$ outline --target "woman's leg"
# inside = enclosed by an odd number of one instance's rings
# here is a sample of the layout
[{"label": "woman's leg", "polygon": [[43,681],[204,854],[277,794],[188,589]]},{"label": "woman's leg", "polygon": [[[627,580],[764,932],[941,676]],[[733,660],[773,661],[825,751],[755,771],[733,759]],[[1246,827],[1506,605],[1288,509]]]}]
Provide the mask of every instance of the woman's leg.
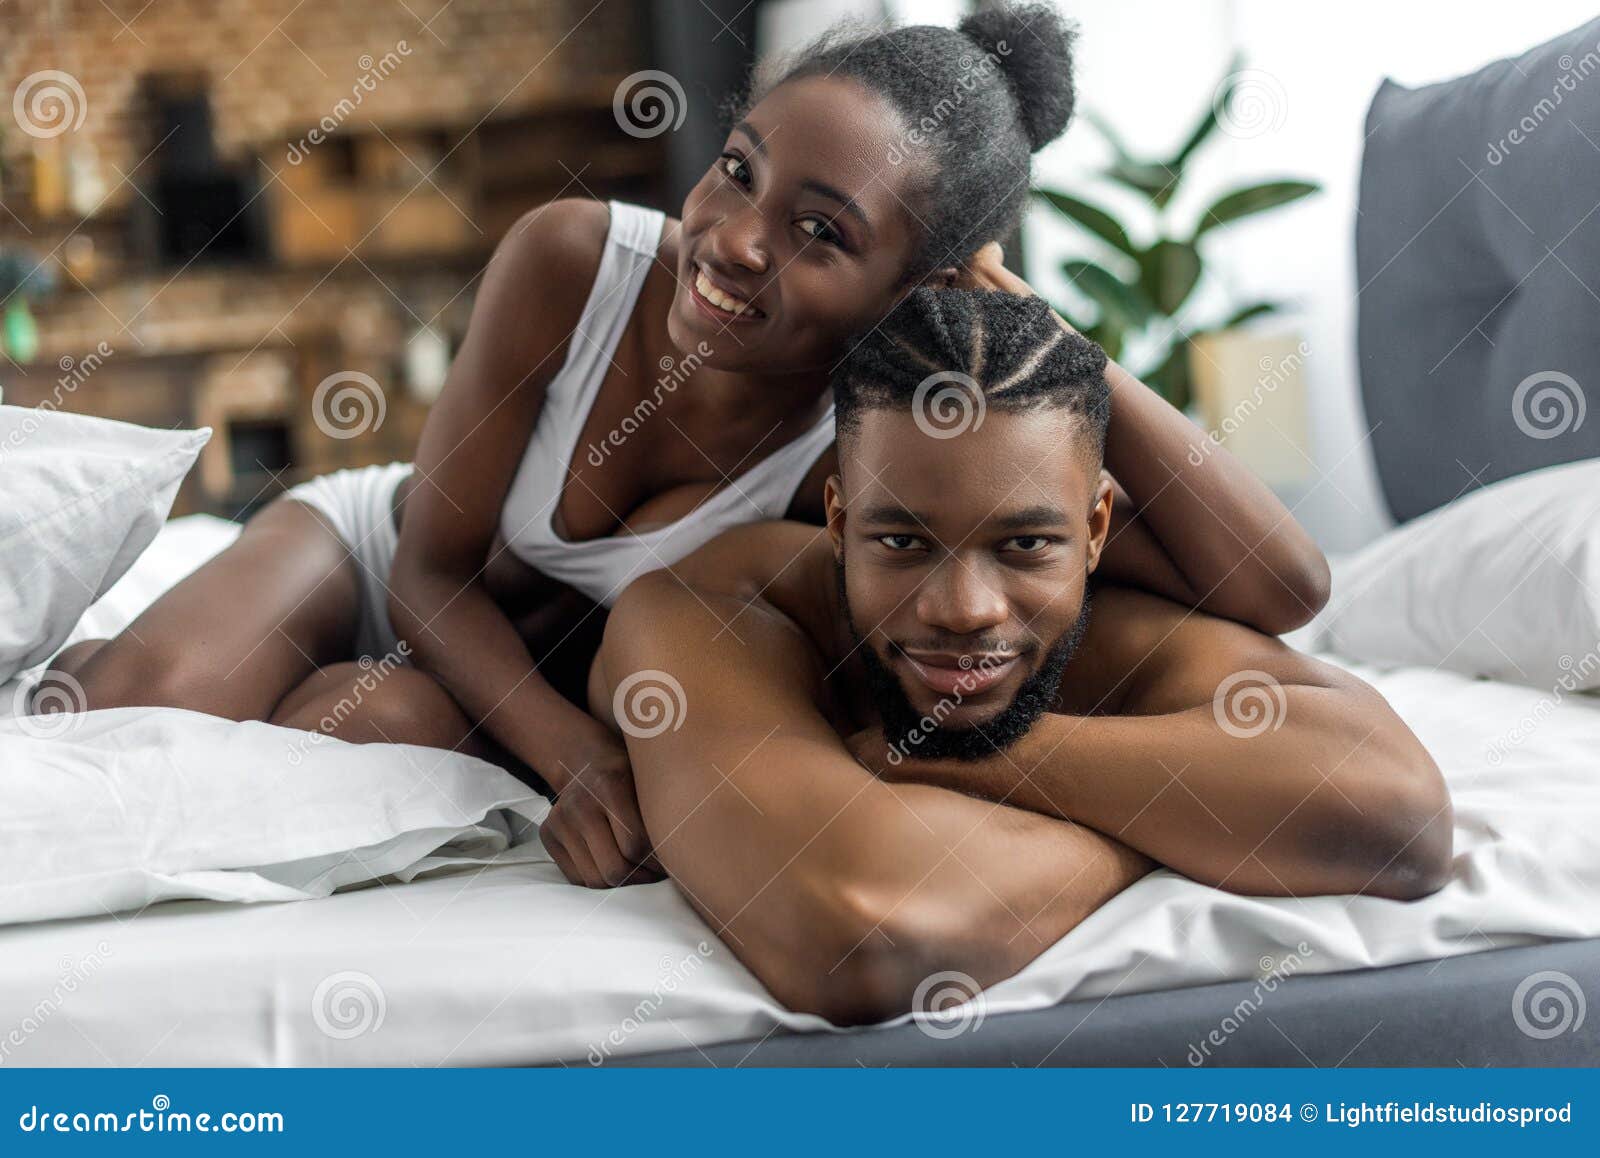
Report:
[{"label": "woman's leg", "polygon": [[237,720],[268,720],[285,696],[318,667],[350,658],[357,619],[359,588],[356,565],[336,533],[313,509],[297,501],[280,499],[253,517],[233,544],[164,594],[114,639],[76,644],[45,677],[80,688],[84,709],[136,706],[180,707]]},{"label": "woman's leg", "polygon": [[482,728],[476,728],[461,707],[436,679],[411,666],[340,662],[316,670],[285,696],[268,721],[282,726],[323,733],[353,743],[399,743],[459,751],[518,771],[513,762]]}]

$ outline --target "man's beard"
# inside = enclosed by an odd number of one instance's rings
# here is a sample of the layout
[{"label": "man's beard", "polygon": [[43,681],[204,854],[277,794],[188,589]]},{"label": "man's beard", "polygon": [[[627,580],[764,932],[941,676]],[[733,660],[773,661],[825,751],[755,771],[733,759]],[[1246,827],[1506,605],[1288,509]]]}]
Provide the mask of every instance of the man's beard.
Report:
[{"label": "man's beard", "polygon": [[1049,647],[1039,668],[1024,679],[1009,704],[987,722],[967,727],[954,727],[941,724],[931,712],[925,716],[915,709],[897,677],[884,663],[857,628],[846,592],[844,564],[837,564],[836,571],[841,603],[850,632],[862,657],[869,693],[879,716],[887,743],[906,757],[931,760],[949,759],[971,761],[988,757],[1012,747],[1056,702],[1063,673],[1082,641],[1089,622],[1090,598],[1087,586],[1077,620]]}]

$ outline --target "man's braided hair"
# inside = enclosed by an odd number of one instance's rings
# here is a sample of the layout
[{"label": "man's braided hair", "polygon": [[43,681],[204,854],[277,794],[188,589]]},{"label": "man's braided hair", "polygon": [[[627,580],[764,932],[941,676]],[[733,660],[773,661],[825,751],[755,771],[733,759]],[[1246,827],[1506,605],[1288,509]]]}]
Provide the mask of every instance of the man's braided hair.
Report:
[{"label": "man's braided hair", "polygon": [[[975,387],[981,394],[983,411],[1015,412],[1038,408],[1064,409],[1078,415],[1096,466],[1102,458],[1110,411],[1109,389],[1105,379],[1106,355],[1096,343],[1064,328],[1042,299],[996,292],[918,287],[884,321],[859,338],[831,375],[839,437],[846,442],[856,433],[865,410],[921,408],[936,427],[939,416],[926,413],[953,384],[970,395]],[[976,397],[963,404],[958,396],[955,404],[978,407]]]}]

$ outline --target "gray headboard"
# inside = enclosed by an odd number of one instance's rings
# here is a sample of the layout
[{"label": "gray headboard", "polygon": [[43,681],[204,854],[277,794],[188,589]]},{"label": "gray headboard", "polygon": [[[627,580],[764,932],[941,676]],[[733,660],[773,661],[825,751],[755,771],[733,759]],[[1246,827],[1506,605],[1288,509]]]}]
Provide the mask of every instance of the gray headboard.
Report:
[{"label": "gray headboard", "polygon": [[1385,81],[1370,106],[1357,216],[1358,340],[1361,389],[1382,487],[1393,515],[1402,522],[1441,505],[1467,489],[1548,465],[1600,455],[1600,19],[1511,60],[1497,62],[1465,78],[1413,90]]}]

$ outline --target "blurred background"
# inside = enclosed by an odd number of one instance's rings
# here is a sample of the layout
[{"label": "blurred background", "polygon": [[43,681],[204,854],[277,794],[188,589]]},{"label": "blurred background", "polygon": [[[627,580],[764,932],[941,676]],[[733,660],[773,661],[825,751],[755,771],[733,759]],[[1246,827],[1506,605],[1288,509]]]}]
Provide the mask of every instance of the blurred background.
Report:
[{"label": "blurred background", "polygon": [[[973,4],[944,0],[0,0],[0,235],[0,387],[8,404],[44,404],[157,426],[211,425],[217,432],[176,508],[239,517],[299,480],[340,467],[407,458],[464,330],[484,260],[523,211],[558,195],[629,199],[674,212],[722,142],[722,104],[758,56],[797,46],[842,15],[953,23]],[[1353,229],[1366,106],[1383,76],[1411,86],[1449,78],[1533,45],[1593,16],[1593,2],[1287,5],[1261,0],[1080,0],[1059,5],[1079,26],[1079,120],[1035,161],[1036,203],[1007,257],[1041,292],[1266,477],[1329,551],[1357,547],[1389,525],[1376,486],[1356,387]]]}]

